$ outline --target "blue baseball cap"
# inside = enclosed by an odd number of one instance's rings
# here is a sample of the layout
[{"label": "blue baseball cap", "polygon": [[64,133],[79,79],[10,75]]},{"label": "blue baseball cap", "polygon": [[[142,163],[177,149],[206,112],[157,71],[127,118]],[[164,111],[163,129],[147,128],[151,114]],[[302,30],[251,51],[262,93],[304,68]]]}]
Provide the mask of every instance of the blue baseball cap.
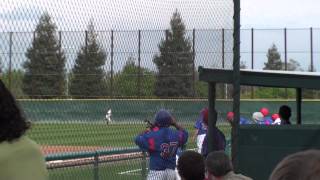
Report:
[{"label": "blue baseball cap", "polygon": [[160,127],[166,127],[170,126],[170,125],[172,121],[172,117],[171,115],[167,110],[161,109],[162,110],[158,111],[155,117],[155,124]]}]

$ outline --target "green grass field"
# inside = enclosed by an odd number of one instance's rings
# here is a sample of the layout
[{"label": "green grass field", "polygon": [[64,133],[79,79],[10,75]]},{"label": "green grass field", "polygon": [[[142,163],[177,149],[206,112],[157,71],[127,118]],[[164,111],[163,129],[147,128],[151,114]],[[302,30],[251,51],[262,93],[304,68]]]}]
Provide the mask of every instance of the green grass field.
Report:
[{"label": "green grass field", "polygon": [[[110,148],[117,148],[136,147],[133,140],[136,135],[145,130],[145,124],[113,124],[109,125],[96,123],[34,123],[30,131],[28,131],[28,136],[41,145],[46,145],[79,146],[102,146]],[[141,159],[134,159],[132,160],[126,160],[110,163],[101,163],[99,166],[99,179],[130,180],[141,179]],[[86,165],[86,166],[62,168],[49,170],[50,180],[85,180],[94,178],[93,165]],[[189,138],[187,146],[188,149],[195,148],[195,142],[192,142],[191,138],[194,132],[193,124],[184,124],[184,127],[189,131]],[[230,125],[220,125],[219,128],[225,133],[226,137],[230,136]]]},{"label": "green grass field", "polygon": [[[30,137],[38,143],[42,145],[57,145],[80,146],[103,146],[113,148],[119,148],[132,147],[136,146],[133,141],[134,137],[145,130],[145,124],[113,124],[109,125],[103,124],[77,123],[34,123],[31,129],[28,133],[29,137]],[[183,124],[189,133],[188,148],[194,147],[195,143],[191,141],[191,137],[194,132],[193,124]],[[230,126],[226,125],[220,125],[219,127],[228,137],[230,133]]]}]

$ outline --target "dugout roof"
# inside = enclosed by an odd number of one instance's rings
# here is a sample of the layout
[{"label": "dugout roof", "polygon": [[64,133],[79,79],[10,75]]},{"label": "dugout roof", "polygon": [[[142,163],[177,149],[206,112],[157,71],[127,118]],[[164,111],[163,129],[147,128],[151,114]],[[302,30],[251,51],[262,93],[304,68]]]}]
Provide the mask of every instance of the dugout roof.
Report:
[{"label": "dugout roof", "polygon": [[[320,73],[310,72],[277,71],[263,70],[240,70],[240,85],[257,86],[271,87],[288,88],[299,88],[316,89],[320,89]],[[233,83],[233,70],[219,69],[214,69],[204,68],[200,66],[198,70],[199,72],[199,79],[203,81],[209,82],[220,83]]]},{"label": "dugout roof", "polygon": [[[288,88],[295,88],[296,90],[297,119],[296,120],[297,124],[301,124],[301,107],[302,93],[302,89],[320,89],[320,73],[310,72],[277,71],[263,70],[240,70],[240,85],[257,86],[269,87]],[[214,69],[204,68],[200,66],[198,70],[199,72],[199,78],[201,81],[205,81],[209,83],[228,83],[232,84],[234,80],[234,75],[233,70],[225,69]],[[214,101],[210,97],[208,101]]]}]

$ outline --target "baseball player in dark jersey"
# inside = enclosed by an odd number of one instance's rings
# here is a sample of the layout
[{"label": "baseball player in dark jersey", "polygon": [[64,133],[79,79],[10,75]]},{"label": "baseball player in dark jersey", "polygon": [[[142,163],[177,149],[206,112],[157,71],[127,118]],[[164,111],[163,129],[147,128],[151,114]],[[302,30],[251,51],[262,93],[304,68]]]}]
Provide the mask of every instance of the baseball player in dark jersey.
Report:
[{"label": "baseball player in dark jersey", "polygon": [[[150,130],[139,135],[135,138],[135,143],[144,151],[148,152],[150,156],[149,171],[148,175],[147,180],[176,180],[175,166],[176,168],[176,159],[177,149],[181,147],[186,144],[188,138],[188,134],[186,130],[181,126],[180,126],[167,110],[160,110],[155,117],[154,125],[155,127]],[[176,128],[175,130],[169,127],[171,125]]]}]

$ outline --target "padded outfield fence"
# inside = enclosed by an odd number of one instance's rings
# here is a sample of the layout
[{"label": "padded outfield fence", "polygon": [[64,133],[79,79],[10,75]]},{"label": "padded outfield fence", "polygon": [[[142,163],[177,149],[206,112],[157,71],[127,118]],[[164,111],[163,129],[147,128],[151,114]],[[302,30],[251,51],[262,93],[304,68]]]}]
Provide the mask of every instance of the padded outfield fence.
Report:
[{"label": "padded outfield fence", "polygon": [[[207,100],[114,100],[19,100],[20,105],[33,125],[28,135],[42,146],[42,149],[47,158],[50,177],[52,179],[108,179],[112,177],[114,179],[140,179],[144,172],[142,167],[147,167],[147,158],[141,157],[141,152],[136,149],[133,139],[136,135],[144,130],[146,125],[142,120],[147,119],[152,120],[155,112],[161,108],[169,109],[177,119],[180,122],[187,128],[191,137],[194,132],[193,125],[202,107],[207,106]],[[293,115],[295,115],[295,101],[261,101],[243,100],[241,103],[241,115],[248,117],[254,112],[258,111],[260,107],[265,107],[269,108],[271,113],[276,112],[280,105],[285,104],[289,104],[293,109]],[[226,113],[232,109],[231,101],[221,100],[217,102],[218,118],[219,118],[218,125],[226,135],[230,140],[230,126],[225,120]],[[319,108],[320,102],[316,101],[308,101],[303,103],[303,118],[305,123],[314,123],[319,116],[314,110]],[[112,121],[108,126],[105,120],[105,113],[108,108],[111,108],[113,113]],[[187,148],[195,148],[195,144],[190,136],[188,143]]]}]

